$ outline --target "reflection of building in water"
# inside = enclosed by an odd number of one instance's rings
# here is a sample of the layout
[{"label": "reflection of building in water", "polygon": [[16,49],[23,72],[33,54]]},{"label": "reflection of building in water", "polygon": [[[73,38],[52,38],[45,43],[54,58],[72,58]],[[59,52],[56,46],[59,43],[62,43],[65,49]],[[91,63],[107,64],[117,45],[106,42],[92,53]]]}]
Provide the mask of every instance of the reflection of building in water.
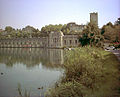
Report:
[{"label": "reflection of building in water", "polygon": [[64,61],[63,58],[63,50],[61,49],[50,49],[34,48],[1,48],[0,51],[0,63],[4,63],[8,66],[12,66],[16,63],[20,63],[24,64],[28,67],[32,67],[40,64],[40,63],[45,66],[50,67],[51,67],[52,64],[52,68],[60,66],[61,63],[62,65]]},{"label": "reflection of building in water", "polygon": [[63,57],[63,50],[61,49],[53,49],[49,50],[49,59],[52,64],[63,64],[63,60],[64,62]]}]

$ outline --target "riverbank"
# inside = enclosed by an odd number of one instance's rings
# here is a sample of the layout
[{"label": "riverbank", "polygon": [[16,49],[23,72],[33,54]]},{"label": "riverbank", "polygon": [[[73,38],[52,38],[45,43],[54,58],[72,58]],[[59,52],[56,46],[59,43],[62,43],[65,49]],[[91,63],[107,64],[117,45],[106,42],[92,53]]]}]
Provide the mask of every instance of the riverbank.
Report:
[{"label": "riverbank", "polygon": [[119,97],[120,95],[120,74],[119,76],[120,70],[120,64],[116,56],[111,52],[103,51],[105,50],[98,48],[85,47],[81,48],[78,48],[68,51],[67,50],[64,58],[65,60],[64,66],[65,70],[64,76],[62,78],[60,83],[56,84],[56,86],[48,91],[48,93],[47,91],[48,97]]}]

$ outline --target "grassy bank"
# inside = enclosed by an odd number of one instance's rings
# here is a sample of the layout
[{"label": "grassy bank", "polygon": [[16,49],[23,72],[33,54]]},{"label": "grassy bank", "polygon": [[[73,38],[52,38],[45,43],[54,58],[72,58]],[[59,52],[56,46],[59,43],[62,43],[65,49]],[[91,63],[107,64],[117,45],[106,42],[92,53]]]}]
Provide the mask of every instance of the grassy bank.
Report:
[{"label": "grassy bank", "polygon": [[60,83],[56,84],[56,86],[48,91],[48,97],[120,97],[120,77],[119,73],[120,69],[120,64],[115,55],[114,56],[111,52],[107,52],[99,48],[96,48],[84,47],[82,48],[77,48],[73,50],[69,51],[66,51],[65,58],[64,69],[65,67],[65,72]]}]

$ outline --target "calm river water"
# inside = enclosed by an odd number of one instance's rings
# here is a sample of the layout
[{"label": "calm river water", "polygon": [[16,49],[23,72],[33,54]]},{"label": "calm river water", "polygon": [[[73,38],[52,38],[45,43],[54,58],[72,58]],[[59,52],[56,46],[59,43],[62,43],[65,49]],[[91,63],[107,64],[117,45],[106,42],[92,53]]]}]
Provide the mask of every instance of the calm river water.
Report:
[{"label": "calm river water", "polygon": [[39,97],[40,93],[41,94],[43,95],[47,89],[53,86],[60,78],[63,74],[63,70],[61,67],[64,61],[63,54],[63,50],[61,49],[50,49],[32,48],[0,48],[0,97],[17,97],[19,96],[18,91],[18,87],[20,86],[22,90],[22,94],[24,95],[25,91],[30,92],[30,96],[33,97]]}]

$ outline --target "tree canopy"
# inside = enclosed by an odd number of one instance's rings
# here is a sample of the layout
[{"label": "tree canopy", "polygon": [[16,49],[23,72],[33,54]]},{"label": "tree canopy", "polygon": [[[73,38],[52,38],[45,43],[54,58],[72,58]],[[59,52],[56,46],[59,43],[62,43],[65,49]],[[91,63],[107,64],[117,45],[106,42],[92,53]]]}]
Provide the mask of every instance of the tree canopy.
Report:
[{"label": "tree canopy", "polygon": [[88,45],[93,46],[102,46],[103,44],[104,37],[102,36],[101,32],[96,24],[92,23],[89,23],[85,26],[87,27],[83,30],[82,37],[81,35],[79,40],[82,46]]},{"label": "tree canopy", "polygon": [[61,30],[63,26],[62,24],[56,25],[55,25],[49,24],[51,25],[46,25],[46,26],[41,28],[41,33],[48,34],[52,31],[58,32],[56,31],[61,31]]},{"label": "tree canopy", "polygon": [[110,22],[108,23],[107,24],[103,26],[101,30],[102,30],[103,33],[104,31],[103,36],[105,37],[105,41],[108,42],[118,42],[120,40],[118,40],[120,36],[119,37],[120,28],[120,24],[115,25],[117,24],[114,25]]},{"label": "tree canopy", "polygon": [[17,38],[24,37],[22,38],[29,37],[39,37],[41,34],[39,30],[40,29],[37,29],[31,26],[27,26],[21,30],[22,29],[15,29],[10,26],[6,26],[5,29],[5,30],[0,31],[0,38]]}]

